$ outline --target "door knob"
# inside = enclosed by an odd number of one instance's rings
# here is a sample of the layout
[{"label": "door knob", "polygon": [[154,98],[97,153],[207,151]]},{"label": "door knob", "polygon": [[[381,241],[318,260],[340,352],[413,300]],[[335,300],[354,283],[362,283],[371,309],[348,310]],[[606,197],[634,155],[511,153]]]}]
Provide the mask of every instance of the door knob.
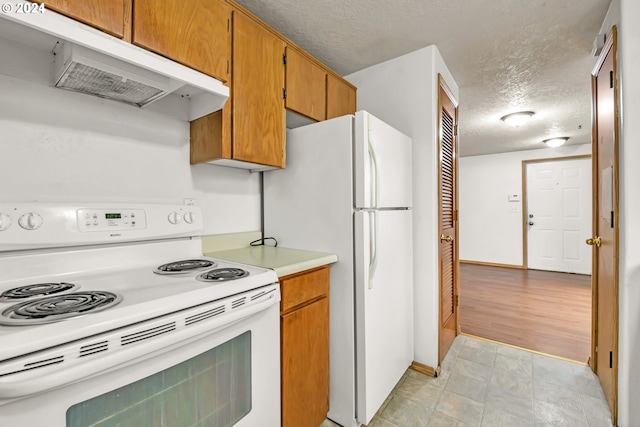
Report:
[{"label": "door knob", "polygon": [[454,239],[450,236],[446,236],[443,234],[441,234],[440,239],[441,242],[452,242],[453,240]]},{"label": "door knob", "polygon": [[595,236],[595,237],[587,239],[586,242],[586,244],[591,246],[595,245],[596,247],[600,247],[602,242],[601,238],[597,236]]},{"label": "door knob", "polygon": [[529,226],[533,226],[534,224],[535,223],[531,221],[529,222],[528,223]]},{"label": "door knob", "polygon": [[533,218],[535,216],[533,214],[529,214],[529,218]]}]

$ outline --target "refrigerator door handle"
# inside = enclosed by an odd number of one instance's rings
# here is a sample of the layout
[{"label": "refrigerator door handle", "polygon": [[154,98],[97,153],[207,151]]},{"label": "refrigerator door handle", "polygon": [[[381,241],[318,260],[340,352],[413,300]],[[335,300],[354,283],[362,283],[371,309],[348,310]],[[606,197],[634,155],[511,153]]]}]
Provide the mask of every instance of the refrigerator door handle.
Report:
[{"label": "refrigerator door handle", "polygon": [[377,235],[378,231],[377,212],[375,211],[370,211],[371,219],[369,226],[369,240],[370,250],[369,273],[368,288],[371,289],[373,288],[373,281],[377,267]]},{"label": "refrigerator door handle", "polygon": [[368,149],[370,165],[370,170],[372,176],[370,180],[371,204],[374,209],[378,207],[378,168],[378,164],[374,147],[372,142],[373,138],[373,132],[369,125],[367,143],[368,141]]}]

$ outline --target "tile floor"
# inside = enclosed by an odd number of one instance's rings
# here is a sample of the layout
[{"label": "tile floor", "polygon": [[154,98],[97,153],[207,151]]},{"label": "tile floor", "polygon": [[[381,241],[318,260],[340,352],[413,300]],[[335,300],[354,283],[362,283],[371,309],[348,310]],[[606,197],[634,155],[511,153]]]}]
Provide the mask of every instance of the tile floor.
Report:
[{"label": "tile floor", "polygon": [[[435,379],[412,370],[406,372],[371,422],[367,427],[410,427],[429,426],[464,427],[470,426],[505,427],[547,426],[570,427],[611,427],[610,413],[597,378],[587,366],[533,353],[468,336],[458,335],[443,362],[440,376]],[[338,426],[327,419],[320,427],[333,427]]]}]

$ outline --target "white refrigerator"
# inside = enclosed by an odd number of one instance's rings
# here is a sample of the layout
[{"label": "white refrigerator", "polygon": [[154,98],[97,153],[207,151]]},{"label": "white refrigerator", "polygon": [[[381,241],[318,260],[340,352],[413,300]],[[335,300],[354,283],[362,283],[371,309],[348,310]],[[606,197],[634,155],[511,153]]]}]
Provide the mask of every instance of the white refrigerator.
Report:
[{"label": "white refrigerator", "polygon": [[280,246],[338,254],[338,262],[331,267],[330,302],[330,397],[329,418],[342,426],[351,427],[369,423],[413,359],[412,188],[412,150],[410,138],[364,111],[294,129],[287,130],[287,169],[264,172],[264,196],[265,234],[276,238]]}]

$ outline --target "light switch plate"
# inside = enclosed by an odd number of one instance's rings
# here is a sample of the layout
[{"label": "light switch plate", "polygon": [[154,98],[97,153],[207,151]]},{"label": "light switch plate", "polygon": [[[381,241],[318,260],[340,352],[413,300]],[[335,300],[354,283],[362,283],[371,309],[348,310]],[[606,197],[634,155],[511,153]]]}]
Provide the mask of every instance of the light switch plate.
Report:
[{"label": "light switch plate", "polygon": [[520,194],[509,194],[508,197],[508,201],[511,202],[519,202],[520,200]]}]

